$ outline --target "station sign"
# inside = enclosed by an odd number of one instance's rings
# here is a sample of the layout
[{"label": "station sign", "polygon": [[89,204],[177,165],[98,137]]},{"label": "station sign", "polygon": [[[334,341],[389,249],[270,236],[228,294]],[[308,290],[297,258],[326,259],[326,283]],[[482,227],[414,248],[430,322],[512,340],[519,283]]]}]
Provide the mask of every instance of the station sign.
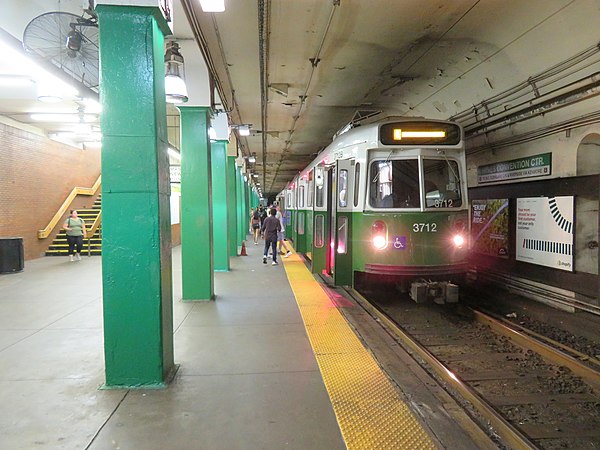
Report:
[{"label": "station sign", "polygon": [[478,183],[485,183],[535,177],[540,176],[546,176],[551,174],[552,153],[544,153],[523,158],[500,162],[492,164],[477,167]]}]

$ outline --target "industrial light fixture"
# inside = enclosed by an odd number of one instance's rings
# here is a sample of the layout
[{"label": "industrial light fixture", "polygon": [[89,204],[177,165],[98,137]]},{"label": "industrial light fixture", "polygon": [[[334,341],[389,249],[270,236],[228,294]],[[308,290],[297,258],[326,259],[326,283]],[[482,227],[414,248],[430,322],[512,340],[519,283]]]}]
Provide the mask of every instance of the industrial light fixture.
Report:
[{"label": "industrial light fixture", "polygon": [[184,74],[184,60],[179,50],[179,43],[172,41],[168,43],[164,59],[166,66],[165,87],[166,101],[170,103],[183,103],[188,101],[188,97]]},{"label": "industrial light fixture", "polygon": [[248,163],[253,164],[257,163],[256,162],[256,154],[254,151],[248,158]]},{"label": "industrial light fixture", "polygon": [[171,147],[168,148],[168,153],[171,157],[180,161],[181,160],[181,156],[180,152],[175,149]]},{"label": "industrial light fixture", "polygon": [[223,0],[200,0],[200,4],[203,11],[204,12],[224,12],[225,10],[225,1]]}]

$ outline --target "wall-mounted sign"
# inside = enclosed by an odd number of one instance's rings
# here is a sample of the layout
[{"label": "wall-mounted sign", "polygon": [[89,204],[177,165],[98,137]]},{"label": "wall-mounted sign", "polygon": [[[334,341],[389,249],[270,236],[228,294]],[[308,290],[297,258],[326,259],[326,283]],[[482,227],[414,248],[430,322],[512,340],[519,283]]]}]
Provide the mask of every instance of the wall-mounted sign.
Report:
[{"label": "wall-mounted sign", "polygon": [[472,249],[477,252],[492,256],[508,258],[508,233],[509,227],[508,206],[509,204],[508,199],[487,199],[483,200],[472,200],[471,224]]},{"label": "wall-mounted sign", "polygon": [[550,175],[551,171],[552,153],[545,153],[528,157],[481,166],[477,167],[478,183],[484,183],[534,177]]},{"label": "wall-mounted sign", "polygon": [[170,182],[173,183],[181,183],[181,166],[179,165],[170,165]]},{"label": "wall-mounted sign", "polygon": [[516,248],[516,259],[522,261],[568,271],[573,271],[573,237],[574,225],[573,221],[574,199],[573,195],[564,197],[553,197],[521,198],[517,199]]}]

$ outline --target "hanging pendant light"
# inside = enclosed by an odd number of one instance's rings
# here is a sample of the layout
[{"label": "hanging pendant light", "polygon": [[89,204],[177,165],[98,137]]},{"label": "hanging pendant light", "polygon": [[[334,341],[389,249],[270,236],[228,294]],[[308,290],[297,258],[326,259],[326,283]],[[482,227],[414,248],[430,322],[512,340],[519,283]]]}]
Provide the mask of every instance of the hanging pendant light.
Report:
[{"label": "hanging pendant light", "polygon": [[170,103],[183,103],[188,101],[188,97],[184,74],[184,60],[179,50],[179,44],[173,41],[167,43],[167,47],[164,60],[166,64],[165,89],[166,101]]}]

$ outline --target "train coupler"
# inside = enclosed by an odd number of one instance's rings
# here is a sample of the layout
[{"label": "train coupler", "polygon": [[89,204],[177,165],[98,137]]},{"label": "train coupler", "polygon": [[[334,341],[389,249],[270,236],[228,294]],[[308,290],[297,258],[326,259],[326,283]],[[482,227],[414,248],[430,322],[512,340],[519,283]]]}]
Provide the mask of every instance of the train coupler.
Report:
[{"label": "train coupler", "polygon": [[410,296],[416,303],[423,303],[428,301],[432,301],[438,304],[453,303],[457,303],[459,299],[459,286],[447,281],[436,282],[423,280],[411,283]]}]

